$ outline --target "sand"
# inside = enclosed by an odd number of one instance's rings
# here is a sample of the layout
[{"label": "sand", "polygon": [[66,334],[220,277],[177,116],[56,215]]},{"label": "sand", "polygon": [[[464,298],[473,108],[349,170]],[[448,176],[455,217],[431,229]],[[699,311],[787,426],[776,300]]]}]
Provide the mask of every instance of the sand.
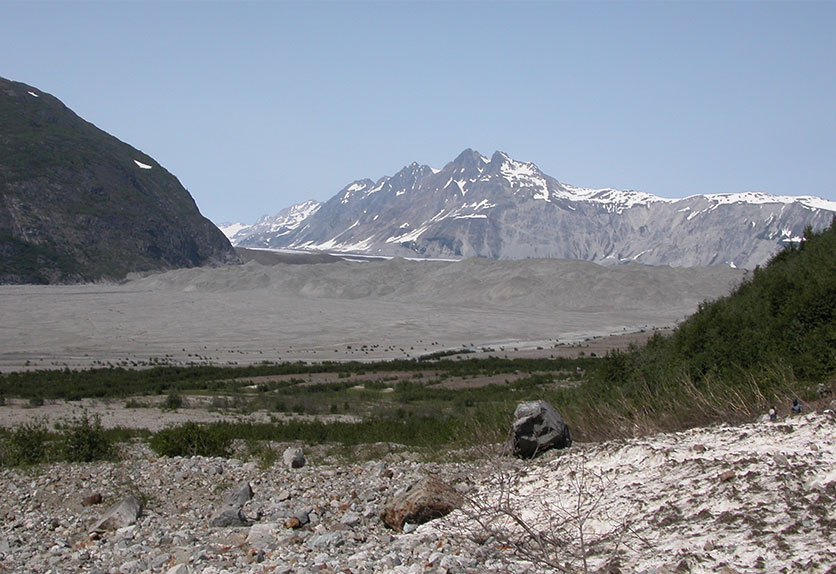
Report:
[{"label": "sand", "polygon": [[604,267],[585,262],[550,260],[505,261],[417,262],[398,259],[379,262],[265,266],[253,261],[242,266],[178,270],[134,279],[120,284],[56,286],[0,286],[0,371],[51,368],[81,368],[108,364],[142,366],[157,360],[173,363],[249,364],[265,361],[369,360],[401,358],[463,347],[530,350],[574,343],[593,337],[671,326],[695,311],[701,301],[722,296],[743,279],[745,272],[724,267],[689,269],[637,266]]},{"label": "sand", "polygon": [[[590,572],[614,571],[671,574],[678,572],[731,574],[749,572],[797,573],[806,572],[831,573],[836,562],[833,495],[836,490],[836,443],[830,439],[836,427],[833,410],[769,422],[768,417],[740,426],[721,425],[600,443],[577,444],[567,451],[551,451],[531,462],[497,460],[489,477],[478,485],[478,494],[473,497],[488,509],[504,508],[522,519],[534,531],[569,541],[566,546],[546,545],[546,552],[534,552],[563,564],[575,558],[571,571],[583,572],[578,554],[586,552]],[[418,532],[460,532],[474,526],[471,518],[477,514],[484,523],[487,513],[464,509],[419,527]],[[496,515],[497,541],[508,549],[517,541],[527,542],[532,538],[506,517]],[[604,566],[618,557],[619,570],[609,570]],[[537,563],[531,571],[556,572]]]}]

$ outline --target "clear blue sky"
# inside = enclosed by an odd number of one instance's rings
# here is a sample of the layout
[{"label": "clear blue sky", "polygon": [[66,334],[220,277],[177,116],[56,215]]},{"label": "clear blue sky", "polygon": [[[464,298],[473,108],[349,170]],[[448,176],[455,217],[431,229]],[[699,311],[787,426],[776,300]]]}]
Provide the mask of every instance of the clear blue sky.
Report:
[{"label": "clear blue sky", "polygon": [[327,200],[352,180],[390,175],[413,161],[440,168],[468,146],[488,155],[499,149],[520,160],[530,161],[561,181],[580,186],[634,189],[665,196],[753,191],[795,195],[812,194],[836,201],[836,3],[616,2],[383,2],[296,3],[288,2],[0,2],[0,76],[27,83],[56,96],[85,119],[147,153],[180,178],[206,216],[216,222],[253,220],[305,199]]}]

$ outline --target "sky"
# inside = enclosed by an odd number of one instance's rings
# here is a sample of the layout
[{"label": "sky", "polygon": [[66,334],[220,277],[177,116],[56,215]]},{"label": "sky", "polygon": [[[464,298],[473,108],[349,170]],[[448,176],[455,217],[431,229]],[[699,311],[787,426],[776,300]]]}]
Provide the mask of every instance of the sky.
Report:
[{"label": "sky", "polygon": [[467,147],[489,156],[498,149],[521,161],[529,161],[560,181],[582,187],[632,189],[666,197],[757,191],[786,195],[815,195],[836,201],[836,2],[406,2],[197,2],[20,2],[0,0],[0,76],[50,92],[83,118],[146,153],[179,178],[195,199],[202,213],[215,222],[250,222],[307,199],[328,200],[353,180],[391,175],[414,161],[440,169]]}]

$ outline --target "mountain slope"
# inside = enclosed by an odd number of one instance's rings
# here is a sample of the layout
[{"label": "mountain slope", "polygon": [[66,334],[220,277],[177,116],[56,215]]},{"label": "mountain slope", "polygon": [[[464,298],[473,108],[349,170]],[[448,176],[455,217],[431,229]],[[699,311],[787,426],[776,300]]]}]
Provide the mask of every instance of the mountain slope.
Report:
[{"label": "mountain slope", "polygon": [[176,268],[238,261],[233,249],[221,232],[199,213],[196,204],[177,179],[151,158],[80,118],[56,98],[27,85],[0,78],[0,283],[43,283],[88,281],[123,278],[129,272]]},{"label": "mountain slope", "polygon": [[281,210],[274,216],[263,216],[254,224],[249,226],[239,223],[225,223],[218,226],[230,240],[237,244],[246,242],[250,237],[259,236],[282,237],[298,227],[302,222],[317,211],[321,205],[318,201],[309,200]]},{"label": "mountain slope", "polygon": [[766,266],[757,269],[729,295],[700,305],[699,310],[679,325],[669,337],[655,335],[642,347],[627,353],[613,353],[603,360],[589,384],[578,395],[582,401],[618,411],[617,417],[631,418],[633,424],[688,426],[713,421],[744,420],[775,406],[782,414],[789,412],[790,399],[796,397],[809,405],[820,399],[830,401],[836,386],[836,228],[835,223],[821,232],[806,231],[802,243],[789,246],[773,257]]},{"label": "mountain slope", "polygon": [[580,259],[604,263],[638,262],[643,264],[685,266],[724,264],[751,268],[762,263],[788,241],[797,240],[807,224],[819,230],[828,224],[836,211],[836,204],[813,197],[784,197],[765,194],[701,195],[674,200],[634,191],[580,188],[564,184],[540,171],[534,164],[514,160],[498,151],[489,159],[468,148],[440,171],[414,162],[393,176],[374,181],[366,179],[351,183],[292,228],[275,231],[249,229],[234,239],[240,246],[348,251],[393,256],[442,257],[485,257],[498,259],[547,258]]}]

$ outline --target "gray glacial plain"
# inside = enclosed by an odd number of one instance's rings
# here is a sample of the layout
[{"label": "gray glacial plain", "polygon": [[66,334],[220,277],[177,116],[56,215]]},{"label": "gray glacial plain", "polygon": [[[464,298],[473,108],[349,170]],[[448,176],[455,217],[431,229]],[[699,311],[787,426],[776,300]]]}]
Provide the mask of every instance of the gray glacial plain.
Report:
[{"label": "gray glacial plain", "polygon": [[405,358],[466,347],[489,348],[506,353],[575,343],[589,338],[672,326],[696,310],[700,302],[725,295],[745,278],[745,271],[727,267],[679,268],[630,265],[607,267],[583,261],[547,260],[493,261],[478,259],[449,262],[393,260],[384,261],[262,265],[254,261],[238,266],[184,269],[132,279],[122,283],[57,286],[0,286],[0,371],[108,365],[141,365],[158,360],[174,364],[250,364],[265,361],[337,361]]}]

